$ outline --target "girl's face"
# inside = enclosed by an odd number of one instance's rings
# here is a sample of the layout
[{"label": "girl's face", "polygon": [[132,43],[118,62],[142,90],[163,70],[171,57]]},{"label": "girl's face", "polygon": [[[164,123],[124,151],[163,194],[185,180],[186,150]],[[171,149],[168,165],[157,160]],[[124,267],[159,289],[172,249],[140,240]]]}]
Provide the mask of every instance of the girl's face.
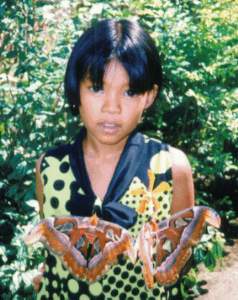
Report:
[{"label": "girl's face", "polygon": [[143,94],[135,95],[129,90],[129,78],[127,72],[120,62],[113,60],[108,64],[104,75],[102,87],[98,87],[93,84],[89,78],[85,78],[80,84],[80,99],[81,103],[79,109],[81,118],[87,130],[87,138],[103,145],[118,145],[126,141],[129,135],[136,127],[141,118],[143,111],[152,104],[157,91],[156,87],[152,90]]}]

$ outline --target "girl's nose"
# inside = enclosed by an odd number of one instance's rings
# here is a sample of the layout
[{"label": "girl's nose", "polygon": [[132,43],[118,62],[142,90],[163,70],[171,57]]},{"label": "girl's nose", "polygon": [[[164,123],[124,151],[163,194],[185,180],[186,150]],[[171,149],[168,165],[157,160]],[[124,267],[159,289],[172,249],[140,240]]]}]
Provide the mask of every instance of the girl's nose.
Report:
[{"label": "girl's nose", "polygon": [[121,111],[121,105],[119,100],[117,96],[112,94],[110,95],[105,95],[105,100],[104,100],[102,108],[102,112],[106,113],[115,114],[119,114]]}]

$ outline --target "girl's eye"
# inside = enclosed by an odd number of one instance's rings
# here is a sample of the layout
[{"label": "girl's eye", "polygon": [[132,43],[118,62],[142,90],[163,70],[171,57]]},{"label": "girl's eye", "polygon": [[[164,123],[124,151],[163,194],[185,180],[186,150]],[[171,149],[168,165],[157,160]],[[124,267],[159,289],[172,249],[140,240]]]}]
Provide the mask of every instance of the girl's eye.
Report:
[{"label": "girl's eye", "polygon": [[103,88],[101,86],[97,85],[93,85],[88,89],[91,91],[95,93],[98,93],[103,91]]},{"label": "girl's eye", "polygon": [[132,97],[136,95],[136,93],[132,90],[130,89],[126,91],[125,94],[127,97]]}]

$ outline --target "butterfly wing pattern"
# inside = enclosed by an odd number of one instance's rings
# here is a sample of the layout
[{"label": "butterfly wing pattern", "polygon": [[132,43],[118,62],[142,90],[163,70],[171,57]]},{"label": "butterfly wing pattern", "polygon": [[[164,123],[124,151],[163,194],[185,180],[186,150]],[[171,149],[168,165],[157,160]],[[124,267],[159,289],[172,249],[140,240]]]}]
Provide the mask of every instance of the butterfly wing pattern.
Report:
[{"label": "butterfly wing pattern", "polygon": [[91,217],[76,217],[72,216],[60,217],[55,217],[44,219],[37,225],[32,230],[24,239],[26,244],[30,245],[38,241],[42,242],[51,252],[59,257],[65,266],[77,278],[84,279],[91,282],[99,279],[108,269],[112,265],[116,262],[117,258],[120,254],[124,254],[130,257],[133,263],[135,261],[136,255],[133,246],[133,241],[127,230],[115,224],[106,221],[100,220],[95,215]]},{"label": "butterfly wing pattern", "polygon": [[[139,234],[139,256],[143,263],[143,271],[145,282],[148,288],[152,288],[154,283],[154,277],[158,283],[165,286],[174,284],[179,278],[182,271],[192,254],[192,249],[200,240],[206,225],[211,225],[217,228],[220,228],[220,218],[214,209],[203,206],[194,206],[194,207],[186,209],[175,214],[170,218],[158,223],[157,223],[152,220],[148,223],[144,224]],[[153,261],[155,266],[153,269]]]},{"label": "butterfly wing pattern", "polygon": [[116,224],[102,220],[95,215],[91,217],[63,216],[44,219],[40,222],[25,236],[24,241],[28,246],[38,241],[42,242],[52,253],[58,256],[69,271],[77,278],[86,280],[90,282],[100,279],[113,264],[115,264],[119,255],[125,255],[129,257],[134,264],[138,258],[143,262],[143,272],[145,282],[148,288],[152,288],[156,280],[161,285],[172,285],[177,281],[182,271],[192,254],[192,247],[198,243],[207,224],[217,227],[220,227],[220,218],[216,212],[212,209],[204,206],[195,206],[174,214],[170,218],[158,223],[152,219],[150,222],[145,223],[135,241],[127,230]]}]

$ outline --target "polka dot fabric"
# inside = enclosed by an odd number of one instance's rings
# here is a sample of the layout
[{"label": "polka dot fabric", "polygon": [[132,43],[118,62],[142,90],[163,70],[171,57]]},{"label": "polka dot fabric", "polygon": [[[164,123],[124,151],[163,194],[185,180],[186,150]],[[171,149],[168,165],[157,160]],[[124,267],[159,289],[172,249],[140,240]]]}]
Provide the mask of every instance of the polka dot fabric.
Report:
[{"label": "polka dot fabric", "polygon": [[[154,289],[147,289],[145,285],[142,273],[142,266],[139,260],[134,266],[131,261],[123,256],[118,257],[118,261],[99,281],[89,284],[85,281],[78,280],[71,275],[62,264],[58,258],[45,250],[46,262],[46,268],[42,282],[41,288],[37,295],[37,300],[52,299],[89,300],[100,299],[104,300],[114,299],[125,300],[143,299],[154,300],[179,299],[178,291],[178,287],[166,288],[155,284]],[[44,205],[43,209],[45,217],[75,214],[72,208],[75,203],[75,199],[84,203],[82,207],[86,206],[91,201],[87,197],[89,192],[83,185],[79,185],[76,178],[72,161],[68,148],[65,149],[68,151],[55,151],[47,153],[42,161],[41,172],[41,176],[44,187]],[[160,208],[156,213],[156,219],[160,221],[168,217],[171,203],[172,191],[172,183],[171,176],[163,176],[166,172],[171,174],[171,163],[169,151],[162,150],[150,156],[148,167],[152,170],[156,177],[155,184],[160,186],[157,196],[157,200]],[[139,176],[133,176],[128,184],[127,188],[119,200],[119,203],[137,212],[137,216],[136,221],[132,227],[128,229],[133,236],[136,237],[143,224],[149,220],[153,214],[154,210],[153,203],[149,201],[143,214],[138,212],[138,207],[143,199],[143,191],[148,189],[148,182],[144,182]],[[146,145],[151,142],[158,143],[158,141],[143,137]],[[100,199],[94,198],[93,206],[100,206]],[[142,192],[136,194],[132,192],[138,190]],[[146,174],[147,169],[143,170]],[[87,215],[87,212],[82,214]]]},{"label": "polka dot fabric", "polygon": [[[54,157],[46,157],[43,162],[41,166],[45,169],[41,174],[42,180],[44,184],[44,215],[46,218],[52,216],[61,215],[65,215],[69,214],[69,210],[67,208],[68,201],[70,200],[71,194],[71,186],[74,181],[74,176],[70,167],[68,154],[61,160],[59,160]],[[59,200],[64,199],[64,202]]]}]

